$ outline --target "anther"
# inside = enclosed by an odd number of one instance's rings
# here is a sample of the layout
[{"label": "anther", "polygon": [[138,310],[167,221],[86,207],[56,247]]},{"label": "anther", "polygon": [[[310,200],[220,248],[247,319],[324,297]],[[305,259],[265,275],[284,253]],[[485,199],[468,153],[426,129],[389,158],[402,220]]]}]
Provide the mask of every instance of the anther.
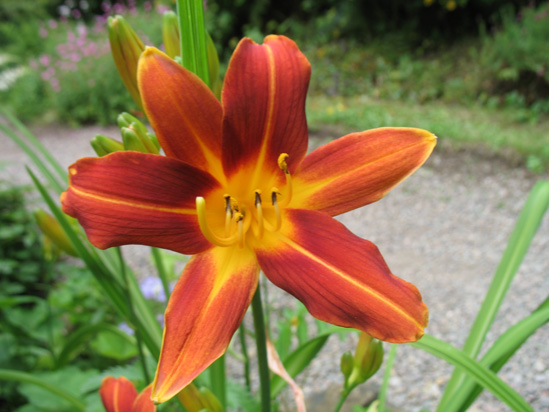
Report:
[{"label": "anther", "polygon": [[288,166],[286,161],[289,157],[289,155],[287,153],[283,153],[279,155],[277,162],[279,167],[285,174],[289,174]]},{"label": "anther", "polygon": [[231,223],[233,212],[231,205],[231,200],[230,202],[231,196],[229,195],[224,195],[225,200],[226,204],[225,211],[225,236],[229,236],[230,235]]},{"label": "anther", "polygon": [[277,163],[280,169],[284,172],[286,180],[286,194],[282,198],[280,205],[282,206],[286,206],[290,203],[292,196],[292,186],[291,175],[288,168],[287,161],[289,157],[288,153],[283,153],[279,155]]},{"label": "anther", "polygon": [[282,220],[281,218],[281,214],[277,199],[277,195],[280,195],[277,188],[273,188],[272,195],[272,201],[273,207],[275,211],[276,220],[275,229],[273,230],[277,231],[280,229]]},{"label": "anther", "polygon": [[239,248],[243,249],[244,243],[244,226],[243,224],[244,216],[243,214],[239,212],[235,214],[235,219],[237,223],[238,233],[237,231],[238,237],[238,242]]},{"label": "anther", "polygon": [[263,237],[264,229],[263,214],[261,198],[261,191],[256,189],[255,194],[255,204],[257,213],[258,231],[258,236],[260,239]]}]

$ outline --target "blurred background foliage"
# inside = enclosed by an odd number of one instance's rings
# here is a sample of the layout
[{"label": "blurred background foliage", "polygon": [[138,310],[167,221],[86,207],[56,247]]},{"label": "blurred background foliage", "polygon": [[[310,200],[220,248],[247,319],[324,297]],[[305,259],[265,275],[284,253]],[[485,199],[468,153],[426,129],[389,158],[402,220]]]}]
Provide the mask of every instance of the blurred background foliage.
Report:
[{"label": "blurred background foliage", "polygon": [[[339,102],[346,106],[357,97],[366,97],[382,102],[398,101],[416,105],[457,105],[490,111],[503,111],[516,123],[536,125],[547,121],[549,110],[549,2],[524,0],[282,0],[274,2],[262,0],[205,0],[207,25],[225,67],[235,46],[243,35],[260,42],[267,33],[286,34],[296,41],[311,61],[313,69],[310,102],[319,103],[318,96],[332,98],[332,102],[319,109],[328,117]],[[0,7],[0,100],[26,122],[60,122],[73,125],[91,123],[112,124],[120,111],[129,110],[140,114],[117,76],[109,51],[105,24],[108,16],[121,13],[147,44],[161,47],[161,13],[174,7],[173,1],[125,0],[39,0],[34,2],[3,0]],[[549,141],[533,131],[535,144],[510,145],[532,158],[530,164],[541,170],[549,161]],[[488,136],[486,140],[497,146],[497,136]]]}]

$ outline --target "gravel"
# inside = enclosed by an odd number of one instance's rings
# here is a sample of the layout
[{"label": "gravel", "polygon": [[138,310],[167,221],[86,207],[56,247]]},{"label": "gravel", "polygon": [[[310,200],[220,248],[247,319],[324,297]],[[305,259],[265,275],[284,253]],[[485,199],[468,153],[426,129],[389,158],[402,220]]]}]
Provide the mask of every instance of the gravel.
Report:
[{"label": "gravel", "polygon": [[[502,159],[473,150],[460,151],[448,148],[442,138],[441,143],[426,165],[379,202],[338,217],[353,232],[376,243],[394,273],[416,285],[420,290],[430,310],[430,322],[427,333],[461,347],[480,306],[529,190],[540,177],[514,166]],[[424,409],[434,410],[453,369],[449,365],[433,356],[406,345],[400,345],[388,392],[389,402],[400,410],[413,411]],[[483,347],[484,352],[501,332],[531,312],[547,297],[549,289],[549,220],[546,216],[512,285]],[[502,370],[499,375],[524,397],[538,411],[549,411],[549,327],[545,326],[532,336]],[[340,386],[339,357],[345,350],[353,350],[357,339],[352,333],[344,342],[333,336],[300,380],[309,399],[321,398]],[[116,137],[117,128],[88,127],[75,130],[55,126],[34,130],[45,146],[66,166],[83,156],[94,155],[88,142],[98,132]],[[22,165],[30,163],[22,152],[8,139],[2,136],[2,150],[0,154],[0,172],[2,178],[18,184],[30,183]],[[509,410],[489,393],[483,393],[471,409],[477,411],[504,411]],[[294,305],[293,299],[272,286],[268,293],[273,306]],[[358,388],[357,392],[366,392],[380,384],[381,372],[368,385],[368,390]],[[310,405],[309,411],[331,410],[324,403],[314,402],[316,406]]]}]

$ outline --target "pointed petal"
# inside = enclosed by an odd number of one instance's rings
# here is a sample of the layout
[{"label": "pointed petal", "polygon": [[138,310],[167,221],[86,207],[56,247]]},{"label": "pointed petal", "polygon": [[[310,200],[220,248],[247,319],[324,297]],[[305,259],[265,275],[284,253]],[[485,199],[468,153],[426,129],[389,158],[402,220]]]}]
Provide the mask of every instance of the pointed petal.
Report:
[{"label": "pointed petal", "polygon": [[283,214],[284,223],[280,231],[265,237],[264,242],[255,249],[260,266],[268,278],[276,285],[287,291],[305,304],[311,314],[319,319],[337,325],[359,329],[379,339],[391,342],[406,342],[419,340],[428,321],[428,312],[419,292],[415,286],[396,277],[390,271],[375,245],[352,234],[340,223],[322,212],[290,209]]},{"label": "pointed petal", "polygon": [[310,64],[294,42],[284,36],[267,36],[262,46],[244,38],[237,47],[231,59],[225,79],[222,97],[224,111],[223,130],[223,164],[227,174],[232,174],[243,163],[252,159],[257,166],[278,171],[277,159],[282,152],[290,155],[288,162],[290,170],[294,170],[306,153],[308,136],[304,104],[310,76]]},{"label": "pointed petal", "polygon": [[143,53],[139,61],[138,72],[138,83],[145,111],[167,156],[173,157],[205,170],[215,169],[220,173],[222,118],[222,111],[220,103],[206,85],[195,75],[181,66],[157,49],[148,47]]},{"label": "pointed petal", "polygon": [[152,389],[152,384],[144,389],[135,400],[133,404],[132,412],[156,412],[156,407],[151,399]]},{"label": "pointed petal", "polygon": [[133,384],[133,383],[124,377],[116,378],[110,376],[103,379],[99,392],[104,406],[107,412],[132,412],[132,406],[138,395],[138,393]]},{"label": "pointed petal", "polygon": [[203,196],[218,186],[218,182],[209,174],[177,160],[155,155],[132,152],[117,152],[101,158],[82,158],[69,168],[70,182],[69,188],[61,197],[64,212],[78,219],[85,230],[90,242],[101,249],[127,244],[141,244],[169,249],[186,254],[198,253],[212,246],[201,234],[196,215],[195,204],[195,196]]},{"label": "pointed petal", "polygon": [[378,128],[359,133],[350,134],[325,145],[310,153],[300,165],[293,178],[294,194],[291,205],[295,208],[312,209],[319,210],[334,216],[376,201],[420,167],[430,155],[436,143],[436,136],[424,130],[411,128]]},{"label": "pointed petal", "polygon": [[162,349],[154,385],[152,399],[157,402],[164,402],[175,395],[209,365],[224,353],[234,333],[239,326],[254,294],[258,279],[258,267],[253,253],[247,248],[241,249],[237,246],[223,248],[217,247],[193,257],[187,265],[171,296],[165,315],[165,326]]}]

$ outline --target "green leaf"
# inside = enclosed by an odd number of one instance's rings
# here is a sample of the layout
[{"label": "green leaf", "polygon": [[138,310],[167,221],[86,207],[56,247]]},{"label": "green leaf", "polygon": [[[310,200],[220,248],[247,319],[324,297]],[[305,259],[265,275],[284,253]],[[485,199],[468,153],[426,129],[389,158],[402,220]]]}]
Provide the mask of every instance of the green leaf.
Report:
[{"label": "green leaf", "polygon": [[[300,346],[287,357],[283,364],[289,375],[293,378],[305,369],[321,350],[330,336],[330,334],[326,334],[315,337],[306,343]],[[271,381],[271,397],[273,400],[288,383],[277,375],[274,375]]]},{"label": "green leaf", "polygon": [[177,0],[177,11],[180,29],[181,51],[182,64],[186,68],[199,76],[206,85],[210,86],[210,80],[208,64],[205,25],[203,11],[203,4],[202,0]]},{"label": "green leaf", "polygon": [[[485,355],[480,362],[483,366],[490,368],[494,373],[498,372],[527,339],[541,327],[549,322],[549,299],[533,313],[520,321],[511,327],[500,336]],[[482,386],[476,384],[472,381],[467,381],[461,386],[460,390],[449,402],[448,407],[454,410],[465,411],[475,400],[483,390]]]},{"label": "green leaf", "polygon": [[287,322],[278,322],[279,329],[277,339],[275,343],[275,347],[280,358],[282,360],[286,359],[290,351],[291,345],[291,325]]},{"label": "green leaf", "polygon": [[0,380],[7,380],[20,382],[19,391],[37,408],[47,408],[53,411],[60,411],[64,410],[73,411],[84,411],[85,405],[77,398],[80,394],[80,386],[96,372],[92,370],[83,372],[73,367],[61,371],[46,373],[35,373],[31,374],[22,372],[2,369],[0,371]]},{"label": "green leaf", "polygon": [[109,328],[111,329],[106,329],[100,332],[95,339],[91,342],[92,346],[100,355],[121,361],[127,360],[132,357],[137,356],[138,352],[135,339],[131,336],[122,331],[115,328]]},{"label": "green leaf", "polygon": [[[482,345],[510,285],[524,257],[549,205],[549,181],[539,180],[531,191],[522,210],[485,298],[472,327],[463,349],[464,353],[473,358],[477,357]],[[459,392],[461,387],[466,380],[466,376],[463,371],[455,369],[446,387],[442,398],[436,411],[452,412],[448,409],[448,402]]]},{"label": "green leaf", "polygon": [[509,406],[514,412],[534,412],[531,407],[519,394],[493,372],[488,369],[459,349],[445,342],[428,335],[424,335],[420,341],[408,344],[430,353],[450,363],[463,373],[465,373]]}]

